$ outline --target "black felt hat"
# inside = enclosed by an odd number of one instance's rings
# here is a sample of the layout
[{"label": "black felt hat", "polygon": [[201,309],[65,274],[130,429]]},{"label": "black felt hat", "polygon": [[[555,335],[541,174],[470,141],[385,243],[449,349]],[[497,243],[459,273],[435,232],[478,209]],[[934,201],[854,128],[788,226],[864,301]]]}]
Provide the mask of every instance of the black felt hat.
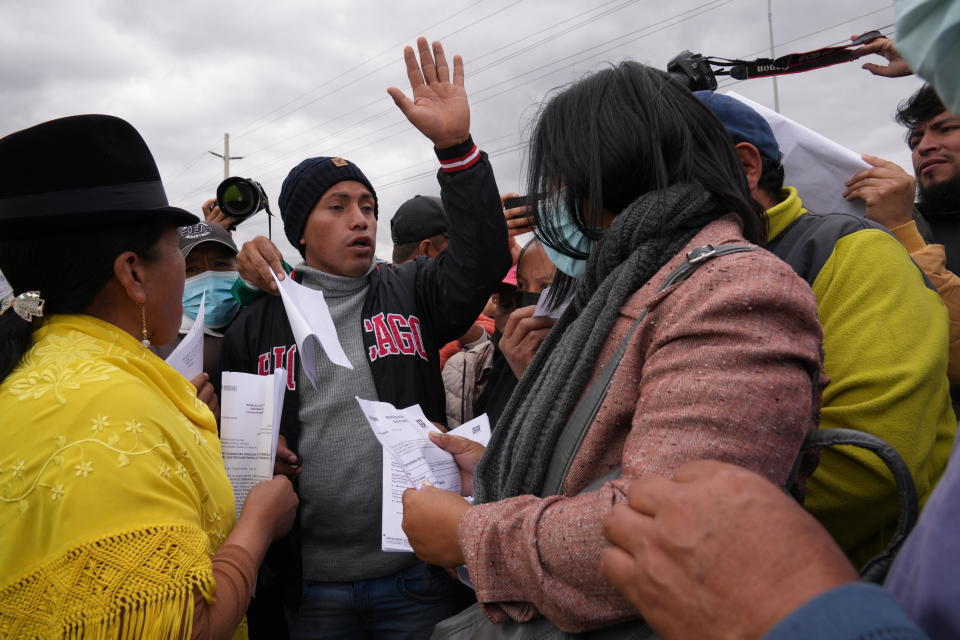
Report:
[{"label": "black felt hat", "polygon": [[198,223],[198,217],[182,209],[169,205],[153,156],[139,133],[126,121],[109,115],[77,115],[49,121],[0,138],[0,227],[5,230],[53,224],[61,228],[110,221],[164,220],[180,226]]}]

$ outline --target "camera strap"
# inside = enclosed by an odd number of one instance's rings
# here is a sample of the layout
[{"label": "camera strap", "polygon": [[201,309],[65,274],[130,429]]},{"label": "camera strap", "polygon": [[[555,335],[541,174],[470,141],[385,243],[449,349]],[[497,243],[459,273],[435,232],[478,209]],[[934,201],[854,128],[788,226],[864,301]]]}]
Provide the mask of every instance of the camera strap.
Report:
[{"label": "camera strap", "polygon": [[705,59],[711,66],[727,68],[714,70],[715,75],[728,75],[737,80],[742,80],[798,73],[848,62],[857,58],[854,49],[884,36],[877,30],[865,33],[847,45],[825,47],[811,51],[789,54],[775,58],[758,58],[751,60],[712,58]]}]

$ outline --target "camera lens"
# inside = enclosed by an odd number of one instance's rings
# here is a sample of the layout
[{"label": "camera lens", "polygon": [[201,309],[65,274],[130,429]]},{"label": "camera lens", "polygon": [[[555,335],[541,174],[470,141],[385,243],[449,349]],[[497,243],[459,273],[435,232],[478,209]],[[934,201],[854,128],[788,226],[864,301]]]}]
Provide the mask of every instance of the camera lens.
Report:
[{"label": "camera lens", "polygon": [[223,181],[217,189],[217,200],[222,211],[227,215],[242,221],[254,214],[265,206],[265,198],[259,185],[251,180],[238,177],[232,177]]},{"label": "camera lens", "polygon": [[239,183],[227,187],[224,192],[224,198],[221,203],[221,207],[227,214],[235,217],[249,212],[254,200],[253,194],[247,184]]}]

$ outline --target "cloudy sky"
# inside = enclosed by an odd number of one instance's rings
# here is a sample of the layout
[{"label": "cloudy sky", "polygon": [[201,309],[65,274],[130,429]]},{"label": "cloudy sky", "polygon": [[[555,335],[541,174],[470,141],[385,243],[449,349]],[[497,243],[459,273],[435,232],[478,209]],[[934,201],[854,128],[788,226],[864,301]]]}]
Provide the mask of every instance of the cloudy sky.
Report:
[{"label": "cloudy sky", "polygon": [[[438,194],[431,144],[407,123],[385,92],[390,85],[407,89],[401,50],[419,35],[442,40],[448,52],[464,56],[474,139],[491,155],[501,191],[519,189],[524,135],[538,104],[554,90],[605,64],[630,58],[661,68],[682,49],[727,58],[767,55],[769,48],[767,0],[421,0],[375,1],[275,0],[271,2],[163,2],[8,0],[0,4],[0,136],[51,118],[81,113],[109,113],[129,120],[143,134],[156,158],[171,202],[195,212],[223,177],[223,163],[207,151],[222,152],[224,132],[231,134],[232,174],[259,179],[274,204],[286,173],[305,156],[343,155],[361,166],[379,193],[381,214],[377,253],[386,258],[390,254],[389,218],[402,201],[416,194]],[[858,152],[882,156],[909,167],[901,129],[891,121],[896,104],[921,84],[914,78],[892,80],[872,77],[855,62],[779,79],[781,112]],[[815,49],[876,27],[892,32],[893,4],[863,0],[772,0],[776,54]],[[721,86],[773,107],[771,80],[738,82],[721,79]],[[266,233],[266,218],[261,214],[239,227],[240,240]],[[284,239],[278,220],[273,233],[286,256],[297,256]]]}]

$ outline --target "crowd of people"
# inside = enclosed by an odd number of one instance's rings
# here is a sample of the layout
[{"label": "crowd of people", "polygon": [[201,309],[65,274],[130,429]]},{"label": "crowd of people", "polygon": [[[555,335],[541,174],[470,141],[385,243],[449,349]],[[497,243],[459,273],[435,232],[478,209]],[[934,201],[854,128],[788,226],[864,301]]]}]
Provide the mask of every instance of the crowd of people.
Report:
[{"label": "crowd of people", "polygon": [[[954,448],[960,392],[960,279],[960,109],[948,25],[960,21],[960,2],[898,5],[898,42],[880,38],[860,48],[857,55],[881,54],[889,63],[864,65],[877,76],[919,73],[931,81],[896,110],[913,154],[913,176],[888,160],[865,155],[869,168],[848,178],[844,197],[866,203],[866,217],[804,208],[767,120],[741,101],[712,92],[693,92],[662,71],[629,60],[591,74],[553,94],[537,114],[529,140],[525,194],[500,193],[489,157],[473,143],[462,59],[421,38],[403,54],[412,94],[387,90],[399,109],[437,151],[439,195],[415,195],[391,214],[392,262],[376,258],[379,196],[359,166],[337,155],[306,158],[288,173],[278,200],[285,236],[301,256],[292,266],[265,236],[236,246],[232,220],[210,199],[199,216],[169,205],[152,154],[131,124],[110,115],[71,115],[0,138],[0,267],[11,288],[0,297],[0,412],[7,436],[0,463],[0,638],[543,638],[581,634],[621,638],[944,638],[960,636],[955,581],[960,471]],[[430,432],[432,444],[452,454],[460,473],[460,495],[427,484],[403,493],[403,528],[414,553],[382,551],[383,450],[355,398],[418,407],[443,433],[486,413],[493,433],[486,446],[452,434]],[[223,372],[269,375],[287,370],[274,477],[252,487],[237,517],[218,438]],[[322,293],[351,369],[334,363],[316,341],[298,347],[277,283],[287,278]],[[866,434],[904,464],[907,487],[869,450],[804,445],[828,428]],[[198,321],[203,321],[204,372],[189,381],[163,361]],[[923,512],[902,548],[901,541],[911,508]]]}]

